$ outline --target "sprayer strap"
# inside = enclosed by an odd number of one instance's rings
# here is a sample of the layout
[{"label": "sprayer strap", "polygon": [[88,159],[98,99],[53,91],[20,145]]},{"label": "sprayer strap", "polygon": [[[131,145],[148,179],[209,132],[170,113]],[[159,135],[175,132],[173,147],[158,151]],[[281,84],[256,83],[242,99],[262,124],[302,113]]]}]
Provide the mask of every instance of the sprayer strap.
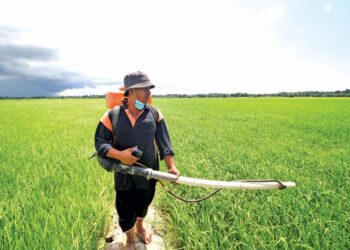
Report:
[{"label": "sprayer strap", "polygon": [[[115,137],[116,133],[116,129],[119,118],[121,108],[120,106],[116,106],[112,109],[111,109],[109,114],[112,114],[109,117],[112,123],[113,134]],[[115,141],[115,138],[114,139]]]}]

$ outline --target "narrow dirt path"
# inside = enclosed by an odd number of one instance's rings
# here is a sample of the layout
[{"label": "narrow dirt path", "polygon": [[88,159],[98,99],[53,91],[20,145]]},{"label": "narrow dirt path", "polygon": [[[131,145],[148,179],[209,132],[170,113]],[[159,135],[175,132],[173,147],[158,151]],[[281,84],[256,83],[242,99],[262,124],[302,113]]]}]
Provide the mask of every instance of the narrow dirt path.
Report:
[{"label": "narrow dirt path", "polygon": [[[150,244],[145,245],[136,235],[135,239],[136,241],[135,245],[137,250],[141,250],[145,249],[150,250],[166,250],[163,238],[159,235],[157,231],[157,227],[162,228],[162,222],[161,218],[159,214],[152,204],[149,208],[148,213],[144,221],[145,226],[146,230],[151,231],[153,230],[152,240]],[[103,241],[98,245],[100,245],[99,249],[112,250],[120,250],[125,248],[126,242],[126,236],[122,231],[118,224],[118,216],[116,211],[114,211],[111,216],[111,223]]]}]

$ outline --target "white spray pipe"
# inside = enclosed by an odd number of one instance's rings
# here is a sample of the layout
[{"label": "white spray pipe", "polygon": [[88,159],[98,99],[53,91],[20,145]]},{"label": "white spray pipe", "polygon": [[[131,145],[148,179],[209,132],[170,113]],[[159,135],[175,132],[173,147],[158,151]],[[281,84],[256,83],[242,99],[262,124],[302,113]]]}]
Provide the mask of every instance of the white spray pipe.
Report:
[{"label": "white spray pipe", "polygon": [[[208,180],[202,179],[193,178],[181,176],[177,177],[178,176],[172,174],[154,170],[145,166],[141,167],[135,166],[128,166],[121,164],[117,161],[107,158],[97,157],[98,161],[102,167],[108,171],[112,171],[119,172],[123,174],[127,174],[141,176],[150,179],[163,180],[186,185],[193,186],[207,187],[221,189],[229,189],[252,190],[277,189],[291,188],[296,186],[296,182],[283,182],[276,180],[249,180],[227,181]],[[137,163],[135,163],[141,165],[143,164]]]},{"label": "white spray pipe", "polygon": [[150,179],[163,180],[185,185],[215,188],[226,189],[254,190],[273,189],[281,189],[294,187],[297,185],[293,182],[282,182],[275,180],[250,180],[228,181],[221,181],[200,179],[181,176],[177,177],[178,176],[172,174],[154,170],[149,168],[145,168],[134,166],[130,166],[120,165],[124,171],[120,171],[128,174],[142,176]]}]

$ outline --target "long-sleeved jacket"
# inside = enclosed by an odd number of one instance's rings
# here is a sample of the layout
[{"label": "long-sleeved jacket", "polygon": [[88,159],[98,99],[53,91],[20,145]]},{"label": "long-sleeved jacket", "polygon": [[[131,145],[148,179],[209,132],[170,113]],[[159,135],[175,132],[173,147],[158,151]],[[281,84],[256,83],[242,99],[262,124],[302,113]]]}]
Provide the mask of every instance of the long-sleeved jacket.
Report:
[{"label": "long-sleeved jacket", "polygon": [[[162,115],[158,109],[158,121],[147,104],[145,108],[136,120],[133,119],[128,110],[123,107],[120,107],[119,117],[116,124],[113,128],[112,120],[113,113],[111,110],[107,111],[101,119],[97,127],[95,135],[95,145],[98,156],[105,160],[112,162],[119,162],[106,156],[106,154],[112,147],[118,150],[123,150],[137,146],[143,153],[143,154],[139,162],[155,170],[159,170],[158,150],[161,159],[168,155],[174,155],[171,145],[170,139],[167,127]],[[142,177],[137,176],[133,176],[115,172],[114,181],[115,179],[115,190],[128,190],[134,188],[150,189],[150,185],[156,185],[154,180],[149,181]]]}]

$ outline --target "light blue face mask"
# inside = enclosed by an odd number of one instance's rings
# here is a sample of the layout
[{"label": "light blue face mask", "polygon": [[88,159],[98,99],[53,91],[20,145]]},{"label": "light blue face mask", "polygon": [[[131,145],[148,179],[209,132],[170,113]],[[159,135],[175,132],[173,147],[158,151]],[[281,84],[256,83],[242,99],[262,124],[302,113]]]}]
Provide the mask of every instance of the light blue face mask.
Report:
[{"label": "light blue face mask", "polygon": [[145,104],[136,99],[135,102],[135,107],[139,110],[143,110],[145,106]]}]

